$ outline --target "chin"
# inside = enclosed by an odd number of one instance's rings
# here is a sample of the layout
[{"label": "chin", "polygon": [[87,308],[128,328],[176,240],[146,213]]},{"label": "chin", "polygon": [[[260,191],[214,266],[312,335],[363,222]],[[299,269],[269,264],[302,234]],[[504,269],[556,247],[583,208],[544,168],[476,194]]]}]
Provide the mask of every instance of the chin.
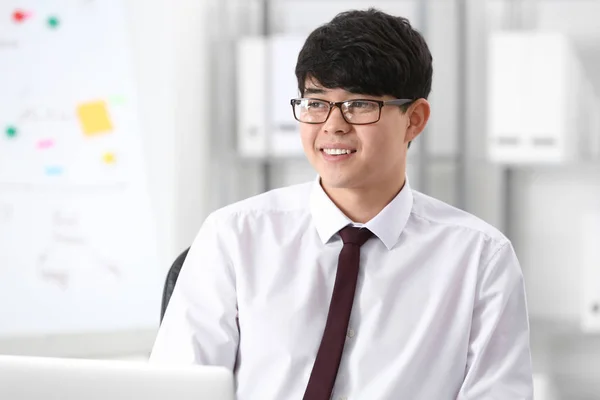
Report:
[{"label": "chin", "polygon": [[339,178],[341,177],[333,178],[328,177],[324,174],[320,174],[322,186],[330,188],[340,189],[352,187],[352,179],[348,178]]}]

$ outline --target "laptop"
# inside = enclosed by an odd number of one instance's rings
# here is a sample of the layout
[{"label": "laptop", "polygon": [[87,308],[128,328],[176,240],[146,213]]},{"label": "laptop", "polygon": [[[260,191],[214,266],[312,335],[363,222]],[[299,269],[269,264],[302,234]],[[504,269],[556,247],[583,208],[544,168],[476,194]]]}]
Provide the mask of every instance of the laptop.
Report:
[{"label": "laptop", "polygon": [[206,366],[177,366],[128,361],[90,360],[79,359],[9,356],[0,356],[0,399],[13,400],[187,400],[234,400],[234,385],[232,372],[222,367]]}]

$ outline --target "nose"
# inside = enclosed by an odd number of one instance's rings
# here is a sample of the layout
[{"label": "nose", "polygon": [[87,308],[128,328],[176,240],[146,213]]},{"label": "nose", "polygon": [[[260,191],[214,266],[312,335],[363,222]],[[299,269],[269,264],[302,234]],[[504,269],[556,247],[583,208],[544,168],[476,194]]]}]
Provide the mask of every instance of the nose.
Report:
[{"label": "nose", "polygon": [[341,134],[345,134],[349,132],[351,128],[351,124],[348,123],[343,117],[341,107],[337,106],[333,106],[329,116],[323,127],[325,133]]}]

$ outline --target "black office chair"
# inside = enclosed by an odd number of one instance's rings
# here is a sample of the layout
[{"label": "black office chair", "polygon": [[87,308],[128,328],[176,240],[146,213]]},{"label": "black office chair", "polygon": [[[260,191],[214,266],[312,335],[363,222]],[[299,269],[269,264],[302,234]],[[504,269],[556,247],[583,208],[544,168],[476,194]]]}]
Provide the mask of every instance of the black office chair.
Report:
[{"label": "black office chair", "polygon": [[161,309],[160,322],[162,323],[163,318],[180,272],[189,251],[189,247],[185,251],[178,256],[170,268],[167,274],[163,291]]}]

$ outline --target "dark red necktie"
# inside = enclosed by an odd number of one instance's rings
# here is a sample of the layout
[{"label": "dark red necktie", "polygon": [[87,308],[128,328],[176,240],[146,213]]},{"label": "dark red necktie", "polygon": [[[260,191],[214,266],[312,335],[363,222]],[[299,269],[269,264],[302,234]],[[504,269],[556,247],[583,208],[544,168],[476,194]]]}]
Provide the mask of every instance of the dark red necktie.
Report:
[{"label": "dark red necktie", "polygon": [[337,272],[328,315],[324,332],[303,400],[329,400],[334,386],[345,342],[356,286],[359,268],[360,254],[360,247],[372,236],[372,232],[365,228],[345,227],[339,232],[344,244],[339,256]]}]

